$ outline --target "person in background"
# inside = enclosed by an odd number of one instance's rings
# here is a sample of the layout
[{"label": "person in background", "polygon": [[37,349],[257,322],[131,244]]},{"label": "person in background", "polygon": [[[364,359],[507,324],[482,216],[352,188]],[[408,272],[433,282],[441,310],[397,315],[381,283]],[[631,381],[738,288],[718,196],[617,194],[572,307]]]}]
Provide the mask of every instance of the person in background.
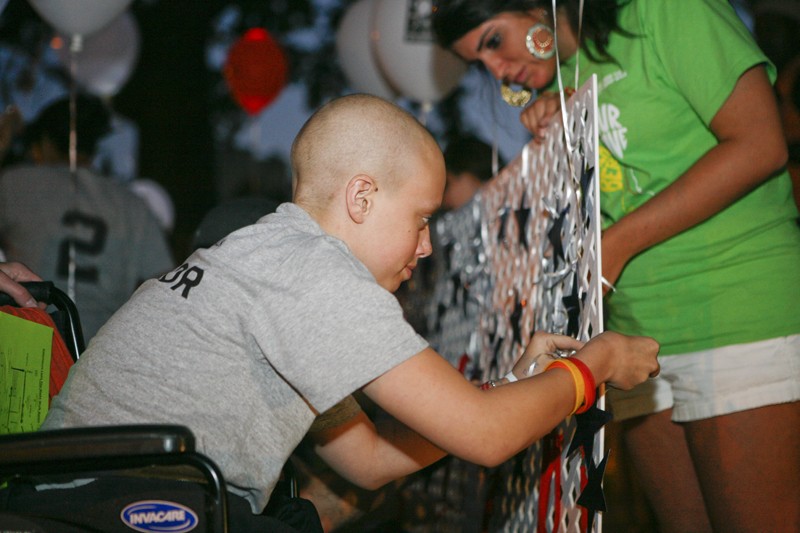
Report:
[{"label": "person in background", "polygon": [[[568,98],[577,71],[577,87],[597,75],[603,270],[607,290],[608,328],[625,333],[651,336],[661,343],[662,376],[627,393],[609,392],[609,405],[622,428],[630,457],[663,532],[797,532],[800,527],[800,346],[800,314],[794,311],[800,298],[800,238],[786,165],[787,148],[771,83],[777,74],[727,0],[665,2],[658,0],[617,0],[555,1],[531,0],[440,0],[435,6],[433,26],[440,43],[468,61],[481,63],[502,84],[501,93],[508,102],[523,106],[521,120],[540,142],[550,122],[560,119],[562,85]],[[538,97],[527,105],[534,90]]]},{"label": "person in background", "polygon": [[[442,204],[442,208],[446,210],[456,209],[467,203],[483,185],[491,179],[494,174],[493,169],[493,151],[490,145],[472,135],[463,135],[454,138],[447,144],[444,153],[447,178]],[[500,169],[504,165],[501,160],[498,165]]]},{"label": "person in background", "polygon": [[230,233],[241,228],[255,223],[262,217],[275,211],[279,205],[277,201],[261,196],[245,196],[227,200],[211,208],[204,216],[195,231],[192,242],[193,249],[211,247]]},{"label": "person in background", "polygon": [[7,168],[0,176],[0,246],[9,261],[21,262],[72,296],[80,314],[86,340],[92,338],[109,317],[124,303],[143,280],[163,274],[175,266],[164,234],[146,204],[123,184],[107,177],[99,176],[89,169],[96,143],[108,130],[108,112],[98,99],[80,94],[76,99],[76,169],[74,176],[70,169],[70,103],[68,99],[58,100],[43,110],[34,121],[26,126],[24,134],[31,162]]}]

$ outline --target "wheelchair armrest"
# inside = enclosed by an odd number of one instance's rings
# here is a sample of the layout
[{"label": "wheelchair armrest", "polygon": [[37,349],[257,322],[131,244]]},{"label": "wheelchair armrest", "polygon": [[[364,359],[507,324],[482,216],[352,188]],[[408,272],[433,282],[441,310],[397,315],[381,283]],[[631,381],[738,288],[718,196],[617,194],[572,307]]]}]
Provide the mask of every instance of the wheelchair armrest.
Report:
[{"label": "wheelchair armrest", "polygon": [[68,460],[118,458],[172,454],[191,453],[195,451],[195,437],[187,427],[176,425],[130,425],[128,426],[104,426],[48,430],[0,436],[0,471],[4,466],[26,463],[62,462]]},{"label": "wheelchair armrest", "polygon": [[[47,281],[40,282],[21,282],[21,285],[25,287],[33,297],[36,300],[49,303],[51,300],[51,291],[54,287],[54,283]],[[7,305],[17,305],[11,296],[6,293],[0,292],[0,306]]]}]

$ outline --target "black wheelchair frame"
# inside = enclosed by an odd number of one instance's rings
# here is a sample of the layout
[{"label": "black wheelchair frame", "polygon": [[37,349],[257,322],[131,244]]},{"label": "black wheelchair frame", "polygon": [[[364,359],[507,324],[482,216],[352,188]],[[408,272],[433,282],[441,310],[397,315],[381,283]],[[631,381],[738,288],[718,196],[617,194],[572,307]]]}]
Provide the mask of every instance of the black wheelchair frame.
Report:
[{"label": "black wheelchair frame", "polygon": [[[196,451],[194,434],[186,427],[178,425],[154,425],[150,424],[45,430],[0,436],[0,483],[40,476],[71,474],[124,471],[132,469],[163,466],[186,466],[194,468],[203,478],[205,501],[204,512],[207,531],[228,533],[228,505],[225,481],[220,470],[212,460]],[[51,282],[23,283],[36,299],[53,305],[63,315],[56,321],[74,360],[78,359],[85,346],[77,310],[71,299]],[[18,519],[27,524],[36,524],[37,516],[28,515],[24,510],[4,510],[0,504],[0,529],[4,529],[4,522]],[[0,293],[0,305],[16,305],[8,295]],[[43,516],[44,521],[58,518]],[[37,525],[37,531],[46,531]]]}]

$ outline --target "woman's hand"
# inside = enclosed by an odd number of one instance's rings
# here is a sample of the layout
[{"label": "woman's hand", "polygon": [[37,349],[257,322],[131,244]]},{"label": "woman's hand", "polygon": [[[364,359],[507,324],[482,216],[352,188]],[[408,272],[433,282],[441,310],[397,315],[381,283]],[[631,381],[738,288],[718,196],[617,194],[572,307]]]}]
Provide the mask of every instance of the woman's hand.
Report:
[{"label": "woman's hand", "polygon": [[560,112],[561,106],[560,93],[556,92],[540,92],[534,102],[522,111],[520,117],[520,121],[534,135],[534,142],[539,143],[543,142],[545,131],[553,117]]},{"label": "woman's hand", "polygon": [[4,292],[8,294],[22,307],[36,307],[40,305],[37,302],[23,286],[17,283],[23,281],[42,281],[41,278],[28,269],[25,265],[15,262],[0,262],[0,292]]},{"label": "woman's hand", "polygon": [[556,352],[563,351],[567,352],[577,350],[583,347],[584,343],[568,336],[553,334],[542,332],[535,332],[524,353],[512,368],[512,372],[517,379],[522,379],[539,373],[554,359],[548,355]]}]

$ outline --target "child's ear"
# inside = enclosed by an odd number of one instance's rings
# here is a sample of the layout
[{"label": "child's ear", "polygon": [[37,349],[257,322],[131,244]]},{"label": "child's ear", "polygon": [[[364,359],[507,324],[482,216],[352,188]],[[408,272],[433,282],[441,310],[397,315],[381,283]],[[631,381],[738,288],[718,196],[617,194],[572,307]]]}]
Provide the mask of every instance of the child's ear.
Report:
[{"label": "child's ear", "polygon": [[360,174],[351,178],[347,185],[346,192],[346,198],[348,214],[353,221],[357,223],[362,223],[370,212],[373,205],[373,193],[377,191],[377,186],[375,180],[370,176],[364,174]]}]

